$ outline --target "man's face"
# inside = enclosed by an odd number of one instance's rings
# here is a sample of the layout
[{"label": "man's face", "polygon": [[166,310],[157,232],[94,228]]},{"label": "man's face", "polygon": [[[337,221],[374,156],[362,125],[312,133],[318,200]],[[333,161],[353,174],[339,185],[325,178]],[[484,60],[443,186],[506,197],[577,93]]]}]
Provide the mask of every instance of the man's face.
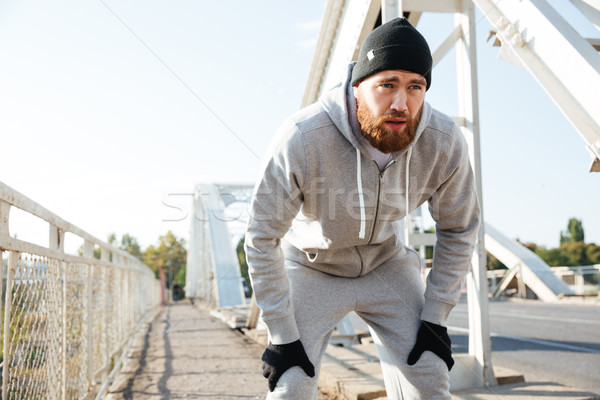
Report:
[{"label": "man's face", "polygon": [[367,78],[354,87],[354,94],[358,104],[358,118],[364,137],[376,148],[385,153],[397,152],[407,147],[414,139],[416,127],[419,121],[426,90],[426,81],[421,75],[401,70],[386,70],[375,74]]}]

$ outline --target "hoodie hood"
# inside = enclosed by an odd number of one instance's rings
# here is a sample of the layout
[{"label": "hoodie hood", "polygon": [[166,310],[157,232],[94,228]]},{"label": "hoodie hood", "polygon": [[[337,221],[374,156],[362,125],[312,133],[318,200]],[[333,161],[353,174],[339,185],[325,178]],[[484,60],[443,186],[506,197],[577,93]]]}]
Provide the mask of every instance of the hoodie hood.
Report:
[{"label": "hoodie hood", "polygon": [[[320,104],[336,127],[343,135],[354,147],[359,149],[370,158],[372,158],[362,143],[362,135],[357,115],[357,107],[351,83],[352,71],[356,64],[356,61],[349,64],[346,75],[343,81],[334,86],[319,99]],[[404,149],[399,152],[391,154],[394,160],[415,144],[427,126],[431,117],[432,111],[431,106],[426,102],[424,102],[420,120],[416,128],[416,132],[414,140]]]}]

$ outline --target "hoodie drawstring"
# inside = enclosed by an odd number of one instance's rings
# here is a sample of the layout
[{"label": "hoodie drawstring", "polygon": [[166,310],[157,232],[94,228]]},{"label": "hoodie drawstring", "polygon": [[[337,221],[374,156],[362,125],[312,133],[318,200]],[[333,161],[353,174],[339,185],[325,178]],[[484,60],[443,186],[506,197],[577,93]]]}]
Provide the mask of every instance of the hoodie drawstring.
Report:
[{"label": "hoodie drawstring", "polygon": [[412,146],[408,148],[406,159],[406,166],[405,171],[406,169],[405,182],[405,204],[406,208],[405,225],[405,245],[407,246],[409,245],[410,223],[409,194],[409,169],[410,161],[412,153]]},{"label": "hoodie drawstring", "polygon": [[362,183],[361,160],[360,150],[356,147],[357,163],[357,185],[359,198],[360,212],[361,221],[360,225],[359,238],[364,239],[365,237],[366,223],[366,218],[364,206],[364,199]]}]

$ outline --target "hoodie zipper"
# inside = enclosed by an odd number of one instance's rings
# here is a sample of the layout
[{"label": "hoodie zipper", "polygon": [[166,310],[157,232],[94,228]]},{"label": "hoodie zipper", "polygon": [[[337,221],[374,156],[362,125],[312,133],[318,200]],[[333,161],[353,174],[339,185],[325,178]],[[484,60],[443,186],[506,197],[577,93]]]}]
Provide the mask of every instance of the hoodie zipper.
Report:
[{"label": "hoodie zipper", "polygon": [[385,170],[379,173],[378,187],[376,204],[376,208],[372,228],[367,244],[370,244],[373,238],[373,236],[378,220],[380,198],[382,182],[383,174]]},{"label": "hoodie zipper", "polygon": [[[373,225],[367,244],[371,244],[375,230],[378,221],[378,217],[380,209],[380,199],[383,176],[385,172],[389,167],[395,163],[395,161],[393,158],[386,166],[384,170],[378,173],[378,187],[377,196],[376,207]],[[358,246],[355,246],[356,251],[358,256],[360,260],[360,267],[359,276],[361,276],[364,268],[364,260]],[[377,168],[379,168],[376,162],[374,162]]]},{"label": "hoodie zipper", "polygon": [[379,176],[378,187],[376,207],[373,226],[367,244],[370,244],[373,239],[373,237],[378,221],[378,217],[380,209],[380,202],[381,188],[383,184],[383,177],[385,172],[389,167],[395,163],[395,160],[391,160],[386,166],[383,171],[379,172]]}]

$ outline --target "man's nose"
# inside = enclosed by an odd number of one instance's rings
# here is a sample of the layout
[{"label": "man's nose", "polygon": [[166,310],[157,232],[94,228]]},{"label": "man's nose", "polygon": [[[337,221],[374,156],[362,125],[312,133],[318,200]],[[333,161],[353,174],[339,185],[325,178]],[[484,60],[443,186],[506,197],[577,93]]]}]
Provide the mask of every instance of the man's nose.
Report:
[{"label": "man's nose", "polygon": [[399,90],[394,96],[393,101],[391,105],[391,110],[402,112],[407,111],[407,96],[405,91],[401,90]]}]

